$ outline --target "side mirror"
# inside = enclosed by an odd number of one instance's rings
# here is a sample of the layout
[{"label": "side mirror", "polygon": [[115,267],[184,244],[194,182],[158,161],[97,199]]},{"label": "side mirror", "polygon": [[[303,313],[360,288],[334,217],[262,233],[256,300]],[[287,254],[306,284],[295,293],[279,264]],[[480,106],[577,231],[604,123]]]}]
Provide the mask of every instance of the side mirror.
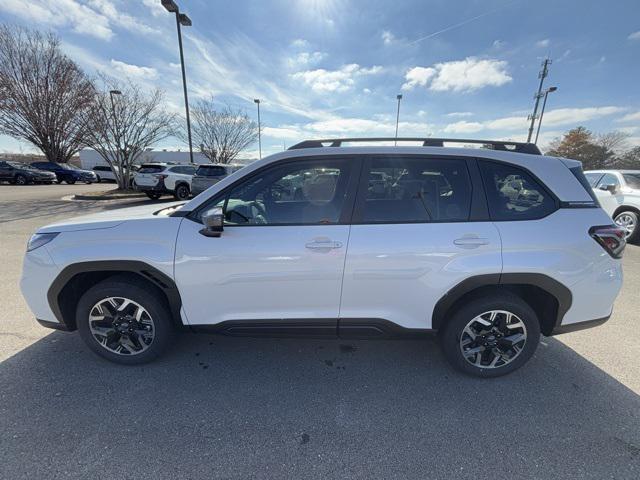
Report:
[{"label": "side mirror", "polygon": [[608,191],[612,194],[615,194],[617,190],[617,186],[614,184],[603,184],[605,185],[601,185],[599,188],[604,191]]},{"label": "side mirror", "polygon": [[204,226],[205,227],[198,232],[201,234],[208,237],[220,237],[223,231],[224,220],[224,216],[222,208],[218,207],[207,211],[203,214],[202,219]]}]

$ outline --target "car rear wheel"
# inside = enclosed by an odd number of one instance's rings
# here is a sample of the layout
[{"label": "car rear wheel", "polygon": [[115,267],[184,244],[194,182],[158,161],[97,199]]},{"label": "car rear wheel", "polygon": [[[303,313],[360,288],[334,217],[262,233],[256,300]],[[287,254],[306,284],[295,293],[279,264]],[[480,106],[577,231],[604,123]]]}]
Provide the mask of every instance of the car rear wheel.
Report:
[{"label": "car rear wheel", "polygon": [[158,357],[165,349],[171,340],[173,329],[168,306],[164,298],[152,288],[127,277],[117,277],[103,281],[91,288],[81,297],[76,310],[76,319],[78,330],[83,340],[92,351],[113,362],[123,364],[138,364],[150,361]]},{"label": "car rear wheel", "polygon": [[161,196],[161,194],[156,192],[146,192],[147,197],[153,200],[158,200]]},{"label": "car rear wheel", "polygon": [[72,185],[76,183],[76,180],[72,178],[69,178],[65,180],[67,184]]},{"label": "car rear wheel", "polygon": [[101,183],[102,180],[100,176],[97,175],[96,178],[96,183]]},{"label": "car rear wheel", "polygon": [[188,185],[184,184],[179,184],[176,188],[174,193],[174,197],[178,200],[186,200],[189,198],[190,192]]},{"label": "car rear wheel", "polygon": [[632,242],[636,242],[640,234],[640,228],[638,228],[638,222],[639,218],[637,213],[633,211],[627,210],[629,211],[623,211],[616,215],[614,220],[617,225],[621,227],[625,230],[625,237],[627,241]]},{"label": "car rear wheel", "polygon": [[540,336],[540,325],[536,314],[528,304],[515,295],[506,292],[472,300],[467,302],[453,314],[441,333],[441,345],[448,361],[455,367],[465,373],[481,377],[496,377],[510,373],[524,365],[531,357],[537,348]]},{"label": "car rear wheel", "polygon": [[15,176],[15,184],[18,185],[27,185],[28,181],[26,177],[23,175],[19,174]]}]

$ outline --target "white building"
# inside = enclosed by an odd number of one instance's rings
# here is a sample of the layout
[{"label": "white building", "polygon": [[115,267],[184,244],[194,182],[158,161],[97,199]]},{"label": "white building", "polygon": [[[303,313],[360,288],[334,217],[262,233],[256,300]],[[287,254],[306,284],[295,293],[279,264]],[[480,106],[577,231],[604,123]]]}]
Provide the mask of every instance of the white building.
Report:
[{"label": "white building", "polygon": [[[162,150],[160,151],[146,151],[142,153],[136,163],[161,162],[168,162],[184,164],[188,164],[190,160],[188,151],[174,151]],[[81,168],[90,170],[97,165],[107,165],[103,158],[94,149],[84,149],[79,152],[80,160],[80,164]],[[194,163],[210,163],[206,156],[199,152],[193,152]],[[256,160],[254,159],[235,159],[233,163],[247,164]]]}]

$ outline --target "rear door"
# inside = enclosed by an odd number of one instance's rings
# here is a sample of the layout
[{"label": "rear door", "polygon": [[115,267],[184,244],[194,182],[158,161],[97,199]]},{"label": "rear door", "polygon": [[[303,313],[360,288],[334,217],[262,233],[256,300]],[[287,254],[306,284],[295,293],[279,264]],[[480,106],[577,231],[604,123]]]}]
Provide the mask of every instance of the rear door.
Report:
[{"label": "rear door", "polygon": [[[335,335],[339,306],[346,249],[349,237],[348,219],[352,213],[358,166],[358,158],[332,156],[292,160],[268,166],[232,185],[214,197],[200,209],[182,221],[176,244],[175,279],[181,293],[183,305],[189,324],[196,325],[252,320],[276,329],[295,324],[295,329]],[[215,207],[223,208],[225,216],[224,230],[218,239],[201,235],[201,213]]]},{"label": "rear door", "polygon": [[431,329],[434,306],[452,287],[472,276],[487,274],[499,274],[501,270],[501,242],[496,228],[488,219],[486,204],[477,165],[474,159],[392,155],[371,157],[364,165],[356,202],[345,266],[340,314],[341,333],[345,333],[349,320],[376,319],[389,321],[406,328]]}]

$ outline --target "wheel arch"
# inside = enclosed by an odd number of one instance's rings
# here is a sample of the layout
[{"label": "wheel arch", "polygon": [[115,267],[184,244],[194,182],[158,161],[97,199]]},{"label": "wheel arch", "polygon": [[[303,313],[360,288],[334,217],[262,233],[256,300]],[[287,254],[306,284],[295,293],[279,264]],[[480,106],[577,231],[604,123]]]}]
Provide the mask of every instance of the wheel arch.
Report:
[{"label": "wheel arch", "polygon": [[76,330],[75,309],[80,298],[89,288],[106,279],[115,276],[127,275],[136,281],[149,285],[166,299],[171,311],[171,316],[175,325],[181,327],[183,326],[180,313],[182,303],[178,289],[173,279],[156,268],[144,262],[138,261],[92,261],[72,264],[64,268],[52,283],[47,293],[47,299],[51,309],[58,321],[66,325],[68,330]]},{"label": "wheel arch", "polygon": [[616,209],[613,214],[614,219],[617,215],[618,215],[624,211],[631,211],[635,213],[640,217],[640,208],[631,205],[625,204],[623,204],[616,208]]},{"label": "wheel arch", "polygon": [[544,274],[532,273],[507,273],[505,274],[490,274],[471,277],[458,284],[451,289],[437,302],[433,312],[432,321],[432,329],[437,330],[446,324],[447,319],[458,308],[473,299],[490,294],[497,294],[503,291],[508,291],[517,295],[529,304],[535,311],[539,319],[542,333],[549,336],[556,326],[560,325],[565,314],[572,305],[572,295],[568,288],[556,280]]}]

